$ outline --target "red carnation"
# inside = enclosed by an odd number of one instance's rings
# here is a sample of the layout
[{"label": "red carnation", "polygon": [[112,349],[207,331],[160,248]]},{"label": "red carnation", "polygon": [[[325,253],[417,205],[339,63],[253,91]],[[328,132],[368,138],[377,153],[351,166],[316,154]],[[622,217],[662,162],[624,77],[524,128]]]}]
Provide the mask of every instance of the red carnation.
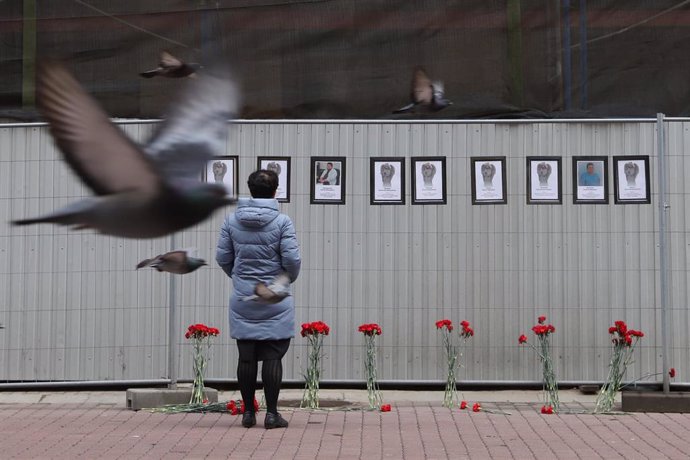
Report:
[{"label": "red carnation", "polygon": [[622,321],[618,320],[620,321],[615,321],[614,324],[616,327],[620,335],[624,336],[627,332],[627,324],[623,321]]},{"label": "red carnation", "polygon": [[321,321],[316,321],[311,323],[304,323],[300,326],[302,328],[300,333],[302,337],[306,337],[308,335],[314,335],[319,334],[328,335],[330,331],[329,326],[325,323]]},{"label": "red carnation", "polygon": [[239,413],[239,411],[235,401],[233,400],[228,403],[226,407],[231,413],[231,415],[238,415]]},{"label": "red carnation", "polygon": [[463,400],[464,401],[461,401],[459,408],[463,410],[467,408],[467,402]]},{"label": "red carnation", "polygon": [[438,330],[444,327],[449,331],[453,330],[452,322],[451,321],[447,319],[442,319],[444,320],[440,320],[435,323]]},{"label": "red carnation", "polygon": [[379,325],[375,323],[370,323],[372,324],[363,324],[359,326],[358,331],[370,336],[375,335],[380,335],[382,334],[382,330],[380,326]]},{"label": "red carnation", "polygon": [[521,336],[520,334],[518,341],[519,339],[519,344],[523,344],[527,342],[527,336],[523,334]]},{"label": "red carnation", "polygon": [[616,333],[617,329],[615,326],[613,326],[609,327],[609,330],[608,330],[610,334],[612,334]]},{"label": "red carnation", "polygon": [[546,320],[546,316],[542,316],[544,315],[538,317],[538,322],[539,324],[543,324]]},{"label": "red carnation", "polygon": [[382,404],[380,408],[381,412],[390,412],[391,410],[391,405],[389,404],[384,404],[383,406]]},{"label": "red carnation", "polygon": [[674,378],[676,374],[676,372],[675,367],[674,369],[673,367],[669,369],[669,374],[670,378]]},{"label": "red carnation", "polygon": [[553,407],[549,405],[550,406],[542,406],[541,411],[542,414],[553,414]]},{"label": "red carnation", "polygon": [[481,410],[481,406],[480,403],[475,403],[472,408],[473,412],[479,412]]}]

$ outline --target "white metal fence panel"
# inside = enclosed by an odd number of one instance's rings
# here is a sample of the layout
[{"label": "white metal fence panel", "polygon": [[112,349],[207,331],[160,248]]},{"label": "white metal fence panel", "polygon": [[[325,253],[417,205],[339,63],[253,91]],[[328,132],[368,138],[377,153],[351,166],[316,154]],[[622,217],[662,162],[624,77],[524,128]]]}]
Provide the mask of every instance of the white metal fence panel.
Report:
[{"label": "white metal fence panel", "polygon": [[[554,337],[557,378],[570,381],[603,380],[609,360],[608,325],[620,318],[646,333],[628,377],[661,370],[656,128],[652,121],[488,122],[395,123],[387,122],[242,122],[229,126],[227,154],[239,156],[239,193],[247,195],[246,176],[256,168],[257,156],[291,156],[291,202],[280,206],[295,221],[303,257],[303,271],[295,286],[298,323],[324,319],[333,329],[325,344],[324,380],[363,380],[362,341],[356,327],[363,322],[378,322],[385,330],[380,340],[380,379],[404,381],[442,379],[440,338],[433,324],[437,319],[469,320],[477,332],[464,353],[461,380],[537,381],[539,374],[534,353],[517,345],[517,336],[529,330],[541,313],[558,329]],[[53,226],[11,227],[9,220],[46,213],[89,194],[58,155],[46,126],[6,126],[0,127],[0,307],[0,345],[0,381],[123,380],[164,378],[167,374],[167,321],[171,276],[150,270],[133,270],[139,260],[171,249],[171,239],[127,240]],[[183,332],[190,323],[203,322],[222,329],[214,348],[208,378],[235,379],[236,350],[228,334],[227,304],[232,284],[213,261],[218,230],[230,207],[197,226],[175,236],[175,247],[195,247],[212,265],[175,279],[180,378],[191,378],[190,347],[184,343]],[[688,122],[670,121],[668,127],[670,175],[671,365],[678,366],[680,381],[690,378],[682,363],[689,363],[688,246],[686,215],[690,213],[685,183],[690,167],[683,154],[690,139]],[[652,204],[614,205],[612,158],[617,155],[650,155]],[[369,160],[373,155],[406,157],[406,205],[372,206],[369,200]],[[469,169],[472,156],[506,156],[508,204],[472,206]],[[562,156],[563,203],[559,205],[526,205],[526,156]],[[572,156],[600,155],[609,157],[609,205],[573,204]],[[310,204],[310,156],[346,156],[346,205]],[[411,156],[446,156],[447,205],[411,205]],[[297,335],[283,365],[286,379],[300,379],[306,356],[305,342]],[[144,122],[119,125],[136,140],[145,141],[156,125]]]}]

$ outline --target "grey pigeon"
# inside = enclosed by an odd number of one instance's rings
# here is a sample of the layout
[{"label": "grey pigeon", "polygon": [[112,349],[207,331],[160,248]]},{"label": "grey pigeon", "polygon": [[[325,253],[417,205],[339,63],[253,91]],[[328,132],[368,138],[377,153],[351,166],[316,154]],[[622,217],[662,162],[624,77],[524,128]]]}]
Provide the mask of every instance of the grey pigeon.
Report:
[{"label": "grey pigeon", "polygon": [[268,286],[260,282],[255,287],[255,295],[244,297],[243,300],[253,300],[264,303],[277,303],[279,302],[289,295],[289,289],[290,281],[289,276],[285,273],[281,273],[274,278]]},{"label": "grey pigeon", "polygon": [[413,75],[410,95],[411,103],[393,112],[396,113],[405,113],[419,107],[432,111],[438,111],[453,103],[445,98],[443,81],[431,81],[426,72],[422,67],[416,67]]},{"label": "grey pigeon", "polygon": [[156,76],[171,78],[196,77],[196,71],[204,67],[200,64],[196,63],[187,63],[176,57],[164,50],[161,54],[160,61],[157,68],[140,73],[139,75],[145,78],[152,78]]},{"label": "grey pigeon", "polygon": [[149,266],[160,272],[167,272],[175,274],[185,274],[190,273],[207,264],[203,259],[193,257],[189,256],[188,251],[184,250],[176,250],[155,257],[150,259],[146,259],[137,264],[136,269],[138,269]]},{"label": "grey pigeon", "polygon": [[190,227],[206,219],[217,208],[236,202],[234,198],[228,197],[222,184],[200,182],[200,173],[207,161],[224,153],[228,129],[227,122],[237,112],[239,105],[239,91],[225,66],[191,81],[182,98],[145,147],[138,146],[108,119],[107,115],[62,65],[52,62],[42,64],[38,72],[37,93],[41,110],[50,125],[50,130],[66,161],[95,195],[69,205],[48,215],[14,221],[16,225],[51,223],[71,226],[76,229],[94,229],[103,234],[131,238],[156,238]]}]

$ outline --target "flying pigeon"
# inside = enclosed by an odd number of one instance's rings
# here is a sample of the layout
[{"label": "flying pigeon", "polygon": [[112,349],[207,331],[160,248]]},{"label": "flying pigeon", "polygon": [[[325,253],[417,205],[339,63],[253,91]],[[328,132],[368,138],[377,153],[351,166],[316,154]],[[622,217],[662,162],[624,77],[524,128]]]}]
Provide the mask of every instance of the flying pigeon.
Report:
[{"label": "flying pigeon", "polygon": [[253,300],[265,303],[278,303],[286,297],[288,296],[289,292],[290,279],[286,273],[282,273],[277,275],[268,286],[260,282],[255,287],[255,295],[244,297],[243,300]]},{"label": "flying pigeon", "polygon": [[404,113],[410,111],[416,107],[420,106],[432,111],[438,111],[453,103],[444,97],[444,86],[442,81],[431,81],[424,69],[421,67],[417,67],[414,72],[412,82],[410,95],[412,102],[409,104],[393,112],[396,113]]},{"label": "flying pigeon", "polygon": [[160,61],[157,68],[140,73],[139,75],[145,78],[151,78],[158,76],[173,78],[196,77],[196,71],[204,67],[200,64],[196,63],[187,63],[176,57],[164,50],[161,54]]},{"label": "flying pigeon", "polygon": [[189,256],[187,250],[176,250],[155,257],[150,259],[146,259],[137,264],[136,269],[138,269],[149,266],[160,272],[167,272],[175,274],[185,274],[190,273],[201,267],[208,264],[202,259]]},{"label": "flying pigeon", "polygon": [[95,195],[69,205],[48,215],[14,221],[16,225],[51,223],[71,226],[76,229],[93,229],[103,234],[131,238],[156,238],[190,227],[204,220],[218,208],[237,201],[229,196],[222,184],[200,182],[199,173],[208,160],[225,152],[228,119],[236,115],[239,105],[239,91],[227,68],[211,69],[200,78],[191,80],[186,91],[149,142],[143,148],[137,145],[109,120],[106,114],[61,64],[50,62],[40,64],[37,85],[37,94],[41,111],[50,124],[50,130],[67,163]]}]

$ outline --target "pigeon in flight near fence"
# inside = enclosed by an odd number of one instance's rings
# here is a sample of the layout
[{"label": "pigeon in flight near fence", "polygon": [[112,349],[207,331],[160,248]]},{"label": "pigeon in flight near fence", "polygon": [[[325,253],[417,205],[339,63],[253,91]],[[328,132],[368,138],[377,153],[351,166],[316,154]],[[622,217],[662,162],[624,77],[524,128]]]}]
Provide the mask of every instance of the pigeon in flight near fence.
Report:
[{"label": "pigeon in flight near fence", "polygon": [[257,283],[254,290],[255,294],[251,296],[244,297],[243,300],[253,300],[264,303],[277,303],[284,299],[289,293],[289,289],[290,281],[289,276],[285,273],[281,273],[275,277],[269,285],[265,285],[264,283]]},{"label": "pigeon in flight near fence", "polygon": [[188,251],[184,250],[176,250],[155,257],[150,259],[146,259],[137,264],[136,269],[138,269],[149,266],[160,272],[166,272],[176,274],[185,274],[190,273],[207,264],[205,260],[189,256]]},{"label": "pigeon in flight near fence", "polygon": [[422,67],[417,67],[414,72],[412,80],[410,96],[411,98],[411,103],[393,112],[396,113],[405,113],[419,107],[432,111],[438,111],[453,103],[445,98],[443,81],[432,81]]},{"label": "pigeon in flight near fence", "polygon": [[236,202],[236,198],[228,197],[224,185],[201,182],[200,173],[210,159],[225,154],[229,119],[233,118],[239,109],[239,91],[227,67],[209,68],[201,78],[190,80],[180,99],[149,142],[143,147],[138,146],[110,121],[106,114],[63,65],[55,62],[41,64],[38,75],[37,92],[39,107],[50,125],[50,131],[66,162],[95,195],[69,205],[48,215],[13,221],[17,225],[52,223],[71,226],[76,229],[93,229],[103,234],[131,238],[154,238],[164,236],[194,225],[206,219],[218,208]]},{"label": "pigeon in flight near fence", "polygon": [[197,71],[204,67],[200,64],[196,63],[187,63],[176,57],[164,50],[161,54],[160,61],[157,68],[140,73],[139,75],[145,78],[152,78],[158,76],[170,78],[174,78],[195,77]]}]

